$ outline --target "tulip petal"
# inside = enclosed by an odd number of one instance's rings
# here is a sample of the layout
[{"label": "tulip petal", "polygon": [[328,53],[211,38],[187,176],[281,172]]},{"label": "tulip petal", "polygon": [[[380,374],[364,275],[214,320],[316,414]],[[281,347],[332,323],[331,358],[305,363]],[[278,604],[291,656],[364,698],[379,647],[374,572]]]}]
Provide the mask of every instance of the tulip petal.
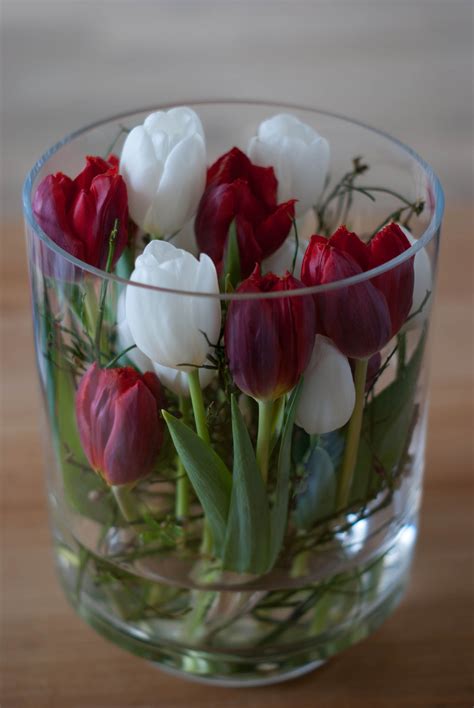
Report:
[{"label": "tulip petal", "polygon": [[303,375],[303,385],[297,407],[296,418],[296,423],[310,435],[327,433],[342,427],[350,419],[355,403],[355,389],[351,369],[347,359],[328,338],[317,334],[309,364]]},{"label": "tulip petal", "polygon": [[[387,301],[391,319],[391,332],[392,336],[396,334],[404,323],[412,306],[414,281],[414,270],[413,257],[401,264],[374,278],[372,282],[384,294]],[[373,268],[398,256],[410,247],[410,242],[397,224],[389,224],[376,234],[370,243],[370,250]]]},{"label": "tulip petal", "polygon": [[150,137],[143,126],[136,126],[127,136],[122,151],[119,170],[125,181],[127,188],[130,216],[142,229],[146,230],[146,219],[151,204],[157,191],[163,169],[162,163],[157,161],[153,145]]},{"label": "tulip petal", "polygon": [[178,230],[195,214],[205,186],[206,172],[206,158],[204,141],[200,135],[194,134],[178,142],[167,157],[157,191],[154,197],[145,221],[145,228],[149,230],[153,229],[161,233],[172,233]]}]

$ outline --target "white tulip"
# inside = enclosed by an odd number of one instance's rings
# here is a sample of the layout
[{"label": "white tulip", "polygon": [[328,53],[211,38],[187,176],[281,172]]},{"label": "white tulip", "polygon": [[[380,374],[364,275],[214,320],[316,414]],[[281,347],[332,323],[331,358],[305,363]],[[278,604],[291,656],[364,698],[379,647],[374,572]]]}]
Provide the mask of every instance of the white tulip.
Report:
[{"label": "white tulip", "polygon": [[205,364],[212,345],[216,343],[219,337],[221,324],[221,306],[218,298],[176,294],[135,286],[134,282],[158,288],[173,289],[185,292],[219,293],[217,273],[212,260],[202,253],[199,260],[186,251],[176,248],[169,242],[155,240],[149,243],[137,260],[126,291],[126,318],[133,338],[138,347],[155,363],[189,372]]},{"label": "white tulip", "polygon": [[279,114],[261,123],[256,136],[251,139],[248,150],[249,157],[256,165],[273,167],[278,181],[278,201],[283,202],[293,198],[298,200],[295,206],[295,215],[300,216],[310,207],[316,204],[323,190],[329,166],[330,149],[328,141],[309,126],[291,114]]},{"label": "white tulip", "polygon": [[206,154],[204,134],[200,119],[191,108],[180,107],[165,111],[158,111],[148,116],[142,125],[133,128],[126,138],[122,152],[119,170],[127,185],[129,211],[133,220],[146,232],[155,235],[171,234],[177,231],[195,214],[205,186],[206,176]]},{"label": "white tulip", "polygon": [[296,412],[296,423],[309,434],[323,434],[338,429],[348,421],[353,411],[355,403],[355,390],[352,373],[348,360],[328,338],[321,335],[316,335],[313,351],[307,368],[304,374],[303,384]]},{"label": "white tulip", "polygon": [[[281,246],[273,254],[263,261],[263,272],[271,272],[277,275],[283,276],[287,270],[291,273],[292,269],[296,246],[296,241],[294,233],[294,229],[292,229],[289,235]],[[300,278],[302,261],[311,236],[316,233],[316,217],[313,209],[309,209],[304,215],[296,219],[296,223],[298,234],[298,248],[295,265],[294,274],[295,278]]]},{"label": "white tulip", "polygon": [[[117,330],[118,350],[122,351],[137,343],[135,343],[126,318],[126,308],[125,303],[126,291],[124,290],[120,295],[117,306]],[[144,373],[148,371],[153,371],[153,363],[136,345],[135,348],[127,352],[126,356],[131,363],[140,371]]]},{"label": "white tulip", "polygon": [[[190,394],[187,373],[178,369],[164,366],[154,362],[153,369],[163,385],[179,396],[189,397]],[[214,377],[217,371],[211,369],[199,368],[199,378],[201,390],[207,387]]]},{"label": "white tulip", "polygon": [[[414,284],[412,306],[408,317],[419,309],[426,297],[428,291],[433,292],[433,278],[431,264],[430,260],[425,248],[421,248],[415,255],[414,260]],[[431,296],[425,303],[421,312],[416,315],[407,321],[403,328],[404,332],[405,331],[417,328],[425,321],[429,314],[431,305]],[[409,241],[411,245],[415,244],[417,241],[410,232],[404,227],[398,224]]]}]

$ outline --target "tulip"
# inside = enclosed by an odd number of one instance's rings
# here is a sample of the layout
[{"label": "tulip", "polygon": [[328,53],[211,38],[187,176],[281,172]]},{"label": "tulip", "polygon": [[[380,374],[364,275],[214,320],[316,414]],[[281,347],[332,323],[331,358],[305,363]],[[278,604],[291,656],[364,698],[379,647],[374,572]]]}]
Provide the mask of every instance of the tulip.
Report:
[{"label": "tulip", "polygon": [[306,296],[265,298],[265,293],[286,292],[303,287],[302,283],[288,273],[283,278],[270,273],[262,277],[260,273],[260,267],[256,266],[251,276],[240,284],[237,293],[259,293],[263,296],[257,299],[233,300],[228,309],[225,331],[225,345],[231,373],[236,384],[245,393],[261,401],[272,401],[291,390],[295,386],[308,363],[314,342],[315,320],[315,310],[312,297]]},{"label": "tulip", "polygon": [[73,179],[60,172],[49,175],[42,180],[35,192],[32,204],[34,215],[40,227],[56,244],[73,256],[97,268],[105,269],[109,248],[109,239],[117,219],[118,229],[115,240],[112,267],[116,262],[126,246],[128,237],[128,220],[127,191],[124,181],[118,173],[116,160],[111,158],[107,161],[99,157],[87,156],[85,168]]},{"label": "tulip", "polygon": [[316,204],[323,190],[328,171],[330,154],[329,143],[308,125],[301,121],[295,116],[287,114],[279,114],[261,123],[256,136],[250,140],[248,152],[250,159],[256,164],[262,166],[273,166],[278,182],[278,201],[286,201],[292,198],[297,199],[295,215],[300,216],[309,208]]},{"label": "tulip", "polygon": [[[404,330],[409,330],[417,328],[425,321],[429,314],[430,310],[430,303],[426,302],[427,294],[432,292],[433,288],[433,274],[430,259],[425,248],[422,248],[416,252],[414,259],[414,276],[413,299],[412,305],[409,314],[409,319],[404,326]],[[414,245],[417,241],[406,228],[399,226],[411,245]],[[420,312],[421,305],[425,302],[424,305]]]},{"label": "tulip", "polygon": [[206,152],[203,128],[199,118],[194,111],[186,107],[178,107],[165,112],[160,110],[148,116],[143,124],[132,129],[125,140],[120,161],[120,171],[127,185],[131,218],[146,232],[157,236],[175,233],[194,215],[205,185],[206,173]]},{"label": "tulip", "polygon": [[[155,240],[149,243],[136,261],[126,293],[126,318],[133,339],[141,351],[153,361],[161,365],[189,372],[205,364],[212,345],[218,342],[221,324],[221,311],[219,299],[215,297],[192,296],[192,291],[217,295],[219,291],[216,269],[208,256],[202,254],[199,260],[186,251],[176,248],[170,243]],[[191,293],[187,295],[140,287],[140,284]]]},{"label": "tulip", "polygon": [[245,279],[261,261],[276,251],[282,244],[290,231],[294,214],[294,199],[278,205],[276,200],[277,184],[273,169],[255,166],[240,149],[234,148],[222,156],[208,169],[206,188],[201,200],[195,222],[196,239],[200,250],[211,257],[221,274],[226,253],[230,225],[235,220],[236,233],[240,258],[240,276]]},{"label": "tulip", "polygon": [[140,374],[131,367],[100,369],[94,362],[80,380],[76,395],[76,415],[81,443],[89,463],[94,470],[103,476],[108,484],[116,486],[132,484],[150,473],[162,443],[163,427],[160,411],[162,404],[161,388],[157,378],[153,373]]},{"label": "tulip", "polygon": [[303,383],[297,406],[296,417],[296,423],[311,435],[328,433],[345,425],[352,415],[355,402],[355,390],[351,368],[347,359],[328,338],[317,334],[309,363],[304,373]]},{"label": "tulip", "polygon": [[[400,265],[374,278],[349,286],[342,285],[336,289],[315,295],[318,324],[318,332],[329,337],[346,356],[364,360],[381,349],[399,330],[405,320],[411,307],[413,288],[413,260],[409,259]],[[396,224],[390,224],[379,232],[369,244],[365,244],[357,235],[340,226],[330,239],[319,236],[313,236],[303,259],[301,277],[306,286],[318,285],[342,280],[369,270],[394,258],[409,248],[409,242]]]}]

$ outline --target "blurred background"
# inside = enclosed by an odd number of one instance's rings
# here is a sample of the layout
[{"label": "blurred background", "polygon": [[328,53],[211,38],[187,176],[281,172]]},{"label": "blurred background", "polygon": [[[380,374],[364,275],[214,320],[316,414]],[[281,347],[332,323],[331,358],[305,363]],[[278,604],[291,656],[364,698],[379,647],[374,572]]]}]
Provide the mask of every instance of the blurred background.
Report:
[{"label": "blurred background", "polygon": [[257,98],[300,103],[339,112],[386,130],[415,148],[438,171],[449,198],[468,199],[472,192],[472,0],[128,0],[3,0],[1,49],[3,69],[2,116],[2,196],[5,217],[18,218],[21,182],[26,172],[43,151],[62,136],[90,122],[131,108],[194,98]]}]

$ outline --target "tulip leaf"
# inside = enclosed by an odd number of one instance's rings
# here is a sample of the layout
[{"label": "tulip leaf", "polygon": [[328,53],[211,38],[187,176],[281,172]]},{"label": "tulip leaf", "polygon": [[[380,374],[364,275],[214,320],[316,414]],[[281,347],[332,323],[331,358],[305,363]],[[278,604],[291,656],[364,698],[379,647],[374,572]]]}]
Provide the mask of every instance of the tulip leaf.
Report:
[{"label": "tulip leaf", "polygon": [[233,395],[231,404],[232,412],[233,454],[234,458],[232,491],[223,557],[223,568],[229,570],[261,574],[267,570],[269,555],[269,515],[267,494],[256,459],[254,449],[237,402]]},{"label": "tulip leaf", "polygon": [[182,422],[164,410],[163,414],[176,450],[187,473],[196,494],[203,508],[212,533],[216,554],[221,555],[224,542],[232,488],[232,477],[225,464],[208,443],[204,441],[190,428]]},{"label": "tulip leaf", "polygon": [[235,219],[230,224],[225,248],[222,271],[223,283],[225,286],[228,281],[235,290],[235,288],[241,280],[241,268],[239,247],[238,243]]},{"label": "tulip leaf", "polygon": [[307,530],[316,522],[332,514],[335,510],[337,485],[336,480],[335,468],[330,456],[324,448],[318,446],[313,449],[306,465],[306,474],[301,481],[296,493],[296,505],[293,516],[296,524],[300,529]]},{"label": "tulip leaf", "polygon": [[365,408],[358,457],[351,492],[351,501],[359,501],[378,493],[386,477],[391,481],[399,466],[409,443],[409,438],[417,411],[415,404],[416,386],[422,362],[426,337],[426,330],[421,336],[417,346],[408,363],[403,367],[395,380],[378,394]]},{"label": "tulip leaf", "polygon": [[277,480],[274,503],[270,515],[270,560],[269,569],[273,566],[280,552],[286,528],[288,513],[290,472],[292,465],[292,443],[294,423],[297,405],[302,386],[302,377],[290,397],[287,406],[287,414],[283,429],[279,453],[277,471]]}]

